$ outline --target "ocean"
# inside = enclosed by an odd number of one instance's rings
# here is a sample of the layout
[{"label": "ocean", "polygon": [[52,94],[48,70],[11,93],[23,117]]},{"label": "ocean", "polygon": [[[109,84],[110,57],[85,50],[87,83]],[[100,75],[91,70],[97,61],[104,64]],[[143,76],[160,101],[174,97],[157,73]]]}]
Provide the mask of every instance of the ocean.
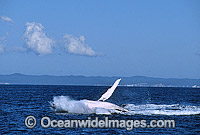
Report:
[{"label": "ocean", "polygon": [[[61,97],[75,101],[79,101],[85,99],[97,101],[102,94],[110,87],[108,86],[78,86],[56,85],[0,85],[0,134],[66,134],[111,134],[109,135],[118,134],[178,134],[200,134],[200,88],[194,88],[150,87],[125,87],[119,86],[107,101],[108,102],[121,106],[122,106],[130,111],[127,113],[115,113],[111,115],[93,114],[75,114],[63,112],[56,112],[51,108],[50,104],[56,97],[59,98]],[[175,128],[158,128],[160,127],[152,128],[134,128],[129,131],[125,128],[63,128],[55,127],[44,128],[40,125],[40,121],[44,116],[57,120],[70,120],[75,119],[86,120],[89,116],[92,120],[96,117],[103,120],[106,116],[110,119],[121,120],[175,120]],[[30,115],[35,116],[37,123],[34,128],[27,128],[25,124],[25,118]],[[66,104],[64,102],[59,104]]]}]

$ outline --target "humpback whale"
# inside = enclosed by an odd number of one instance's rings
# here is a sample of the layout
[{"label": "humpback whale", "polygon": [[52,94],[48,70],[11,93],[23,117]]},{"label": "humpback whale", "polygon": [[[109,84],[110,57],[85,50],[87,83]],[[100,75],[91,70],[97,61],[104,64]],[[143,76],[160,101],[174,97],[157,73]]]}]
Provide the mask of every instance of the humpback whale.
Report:
[{"label": "humpback whale", "polygon": [[[64,96],[62,97],[56,98],[53,100],[55,101],[50,103],[51,106],[55,112],[64,112],[73,113],[86,114],[90,113],[101,114],[108,114],[124,112],[128,112],[128,110],[124,108],[114,104],[113,103],[105,102],[105,100],[109,99],[117,87],[121,80],[122,79],[117,79],[113,85],[96,101],[88,100],[86,99],[78,101],[74,100],[69,100],[64,98]],[[64,101],[65,103],[62,102]]]}]

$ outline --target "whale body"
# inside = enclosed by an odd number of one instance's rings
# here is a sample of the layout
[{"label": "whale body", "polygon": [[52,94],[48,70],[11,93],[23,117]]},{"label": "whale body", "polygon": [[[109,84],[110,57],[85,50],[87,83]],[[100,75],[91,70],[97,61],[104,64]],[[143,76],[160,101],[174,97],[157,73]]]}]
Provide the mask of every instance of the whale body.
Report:
[{"label": "whale body", "polygon": [[114,104],[113,103],[105,102],[104,101],[108,99],[112,94],[117,87],[121,79],[117,79],[111,88],[110,88],[101,96],[99,100],[95,101],[85,99],[83,100],[78,101],[76,100],[72,100],[68,97],[62,96],[58,97],[54,97],[54,102],[52,102],[50,103],[52,108],[55,112],[64,112],[71,113],[86,114],[90,113],[101,114],[108,114],[124,112],[128,112],[128,110],[124,108]]}]

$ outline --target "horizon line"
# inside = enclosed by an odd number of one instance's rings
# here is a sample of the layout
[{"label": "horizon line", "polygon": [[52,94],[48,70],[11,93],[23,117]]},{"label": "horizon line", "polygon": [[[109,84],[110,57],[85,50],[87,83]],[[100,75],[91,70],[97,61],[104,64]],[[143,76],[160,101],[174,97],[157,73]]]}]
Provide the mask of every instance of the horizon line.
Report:
[{"label": "horizon line", "polygon": [[54,75],[40,74],[31,74],[17,73],[12,73],[10,74],[0,74],[0,76],[3,75],[19,75],[34,76],[47,76],[62,77],[68,77],[66,76],[70,77],[68,76],[81,77],[102,77],[115,78],[113,77],[118,78],[124,78],[139,77],[153,78],[160,79],[195,79],[200,80],[200,78],[190,78],[186,77],[182,78],[172,77],[154,77],[142,75],[125,76],[102,76],[98,75],[94,76],[78,75]]}]

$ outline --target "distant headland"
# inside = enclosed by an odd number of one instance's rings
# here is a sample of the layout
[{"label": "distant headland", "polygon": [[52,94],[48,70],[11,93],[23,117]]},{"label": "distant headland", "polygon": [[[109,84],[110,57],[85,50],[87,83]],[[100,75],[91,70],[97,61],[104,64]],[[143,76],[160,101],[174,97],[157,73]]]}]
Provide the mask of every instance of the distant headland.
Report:
[{"label": "distant headland", "polygon": [[121,86],[138,87],[187,87],[200,88],[200,79],[179,78],[158,78],[142,76],[123,77],[117,76],[110,77],[96,76],[88,76],[90,77],[84,76],[72,76],[74,75],[67,76],[63,76],[43,75],[28,75],[17,73],[13,73],[15,74],[5,75],[0,75],[0,85],[4,84],[5,85],[14,84],[18,84],[39,85],[82,85],[101,86],[112,85],[113,81],[117,79],[118,78],[122,78],[122,80],[120,84]]}]

